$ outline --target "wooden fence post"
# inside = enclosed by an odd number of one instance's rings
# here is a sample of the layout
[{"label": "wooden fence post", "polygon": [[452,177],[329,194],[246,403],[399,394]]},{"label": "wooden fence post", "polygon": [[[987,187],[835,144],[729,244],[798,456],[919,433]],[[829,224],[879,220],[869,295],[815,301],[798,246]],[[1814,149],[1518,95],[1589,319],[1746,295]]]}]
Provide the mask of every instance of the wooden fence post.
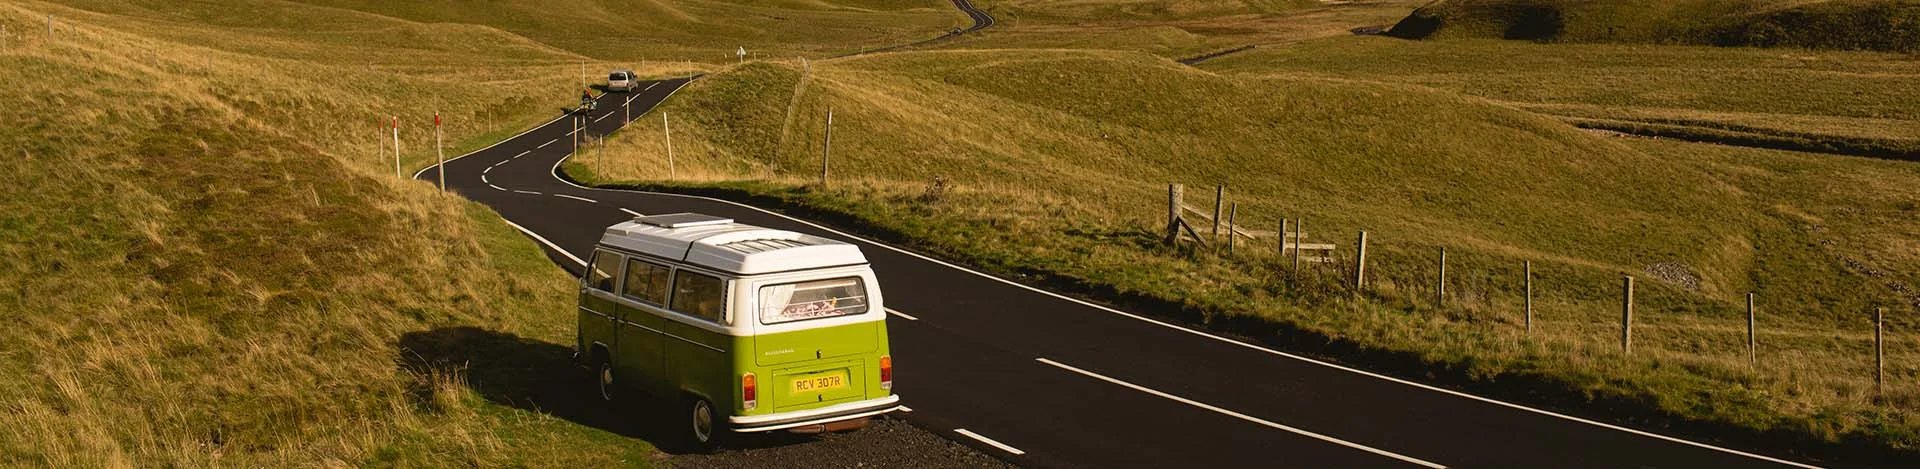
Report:
[{"label": "wooden fence post", "polygon": [[1296,221],[1294,231],[1295,229],[1294,247],[1291,271],[1290,276],[1297,278],[1300,268],[1302,250],[1300,244],[1302,238],[1301,234],[1304,233],[1304,217]]},{"label": "wooden fence post", "polygon": [[1530,336],[1533,329],[1533,295],[1531,269],[1531,261],[1524,261],[1524,279],[1523,283],[1524,297],[1524,322],[1526,334]]},{"label": "wooden fence post", "polygon": [[1224,185],[1216,187],[1216,196],[1213,213],[1212,238],[1217,244],[1219,239],[1221,226],[1223,220],[1224,198]]},{"label": "wooden fence post", "polygon": [[1175,243],[1179,237],[1180,223],[1182,215],[1181,211],[1184,188],[1182,184],[1173,183],[1169,185],[1166,233],[1165,242],[1170,245]]},{"label": "wooden fence post", "polygon": [[1355,262],[1355,272],[1353,281],[1354,291],[1354,295],[1359,295],[1364,288],[1367,245],[1367,231],[1361,230],[1358,235],[1357,248],[1357,254]]},{"label": "wooden fence post", "polygon": [[1748,353],[1750,365],[1757,364],[1756,355],[1757,343],[1756,326],[1755,293],[1749,292],[1747,295],[1747,318],[1748,340]]},{"label": "wooden fence post", "polygon": [[1277,254],[1283,263],[1285,259],[1287,251],[1287,242],[1290,219],[1283,217],[1278,236],[1279,242]]},{"label": "wooden fence post", "polygon": [[1436,294],[1436,308],[1444,308],[1445,304],[1447,249],[1441,246],[1439,260],[1439,270]]},{"label": "wooden fence post", "polygon": [[1631,354],[1631,327],[1633,308],[1633,290],[1634,280],[1632,276],[1625,276],[1624,279],[1622,327],[1621,332],[1622,350],[1624,354]]},{"label": "wooden fence post", "polygon": [[1234,253],[1237,240],[1237,236],[1236,232],[1237,228],[1237,203],[1233,203],[1230,207],[1227,219],[1227,239],[1226,248],[1229,255]]}]

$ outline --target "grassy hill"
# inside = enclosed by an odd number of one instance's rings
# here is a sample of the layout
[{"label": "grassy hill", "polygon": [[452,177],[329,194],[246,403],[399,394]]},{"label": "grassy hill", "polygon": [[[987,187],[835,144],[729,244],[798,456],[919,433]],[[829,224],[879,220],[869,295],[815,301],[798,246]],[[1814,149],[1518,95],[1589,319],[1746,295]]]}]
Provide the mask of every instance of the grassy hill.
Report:
[{"label": "grassy hill", "polygon": [[1913,72],[1920,63],[1908,54],[1841,51],[1798,51],[1790,53],[1761,49],[1603,44],[1538,44],[1529,42],[1486,40],[1406,41],[1374,37],[1347,37],[1267,47],[1207,62],[1201,67],[1222,73],[1408,83],[1474,95],[1589,127],[1676,137],[1911,160],[1920,159],[1920,116],[1911,111],[1920,107],[1920,75]]},{"label": "grassy hill", "polygon": [[[576,161],[567,170],[587,180],[724,192],[830,213],[925,249],[1021,278],[1193,314],[1187,319],[1276,341],[1275,328],[1366,349],[1411,354],[1430,372],[1486,380],[1541,379],[1591,399],[1622,400],[1668,415],[1762,432],[1788,430],[1825,442],[1864,439],[1881,448],[1914,445],[1916,394],[1897,389],[1881,400],[1863,397],[1872,380],[1860,313],[1875,304],[1906,304],[1920,250],[1900,240],[1920,234],[1899,222],[1915,213],[1908,199],[1920,172],[1896,164],[1858,160],[1811,161],[1784,154],[1603,138],[1543,116],[1425,87],[1318,77],[1213,74],[1132,52],[993,50],[903,53],[815,63],[808,77],[793,63],[750,63],[697,81],[664,108],[673,122],[677,174],[667,175],[658,125],[635,128],[614,139],[606,161]],[[1372,291],[1359,302],[1342,293],[1340,264],[1311,268],[1306,281],[1287,282],[1268,244],[1231,256],[1164,248],[1158,244],[1168,182],[1187,183],[1190,204],[1208,205],[1211,185],[1224,183],[1244,225],[1272,231],[1283,217],[1306,218],[1313,241],[1337,243],[1349,258],[1355,231],[1369,229]],[[1782,359],[1747,366],[1740,309],[1746,291],[1765,291],[1768,328],[1761,339]],[[1617,356],[1619,275],[1641,277],[1635,358]],[[1539,325],[1530,339],[1519,328],[1519,279],[1522,260],[1534,262]],[[831,186],[817,185],[821,128],[828,107],[836,113]],[[1434,256],[1449,248],[1450,306],[1432,308]],[[1920,353],[1911,318],[1903,318],[1893,346],[1904,357]],[[1774,185],[1815,171],[1852,175],[1788,188]],[[1920,368],[1908,360],[1892,373],[1909,383]]]},{"label": "grassy hill", "polygon": [[[646,427],[582,403],[592,392],[566,358],[572,333],[571,280],[490,210],[404,178],[436,157],[429,124],[443,115],[448,157],[493,142],[549,118],[576,95],[584,62],[595,76],[616,64],[659,76],[730,61],[737,45],[768,54],[822,54],[940,33],[963,17],[941,2],[824,1],[364,2],[238,0],[201,2],[67,0],[0,3],[0,75],[10,91],[0,96],[0,144],[11,167],[0,179],[0,247],[12,262],[0,268],[0,309],[10,321],[0,338],[0,464],[31,466],[278,466],[293,460],[315,465],[434,466],[647,466],[659,460]],[[396,118],[400,124],[400,155],[389,150]]]},{"label": "grassy hill", "polygon": [[1315,0],[1118,0],[1042,1],[1014,0],[974,2],[996,16],[997,26],[981,35],[942,45],[946,48],[984,49],[1037,48],[1141,51],[1171,58],[1183,58],[1254,44],[1268,44],[1345,34],[1356,25],[1390,24],[1418,5],[1410,0],[1392,0],[1332,4]]},{"label": "grassy hill", "polygon": [[1388,34],[1405,38],[1495,38],[1566,42],[1613,42],[1896,51],[1920,51],[1920,3],[1907,0],[1647,0],[1618,1],[1560,0],[1443,0],[1421,8],[1395,26]]}]

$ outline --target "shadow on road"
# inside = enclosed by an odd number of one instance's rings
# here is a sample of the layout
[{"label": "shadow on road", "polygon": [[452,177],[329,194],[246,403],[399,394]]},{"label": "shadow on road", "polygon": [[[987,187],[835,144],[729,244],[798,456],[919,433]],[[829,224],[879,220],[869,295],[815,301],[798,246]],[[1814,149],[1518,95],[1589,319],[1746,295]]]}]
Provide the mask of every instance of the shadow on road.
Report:
[{"label": "shadow on road", "polygon": [[[644,439],[668,454],[683,454],[695,451],[680,439],[680,412],[666,400],[629,392],[614,404],[601,401],[590,370],[573,362],[571,347],[474,327],[451,327],[404,334],[398,342],[398,364],[403,370],[421,376],[444,370],[464,370],[469,388],[490,402],[545,414],[626,437]],[[804,443],[812,439],[778,432],[773,435],[733,439],[729,447],[758,448]]]}]

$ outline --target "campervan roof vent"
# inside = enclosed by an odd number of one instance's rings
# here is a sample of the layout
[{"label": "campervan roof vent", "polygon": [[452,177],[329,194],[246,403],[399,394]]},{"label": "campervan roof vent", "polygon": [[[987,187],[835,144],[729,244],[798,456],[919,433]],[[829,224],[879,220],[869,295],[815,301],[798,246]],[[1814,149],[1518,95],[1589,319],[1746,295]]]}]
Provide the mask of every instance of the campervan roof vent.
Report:
[{"label": "campervan roof vent", "polygon": [[717,217],[709,215],[693,213],[676,213],[671,214],[635,217],[635,221],[644,224],[663,228],[672,229],[716,225],[723,225],[733,223],[732,219]]}]

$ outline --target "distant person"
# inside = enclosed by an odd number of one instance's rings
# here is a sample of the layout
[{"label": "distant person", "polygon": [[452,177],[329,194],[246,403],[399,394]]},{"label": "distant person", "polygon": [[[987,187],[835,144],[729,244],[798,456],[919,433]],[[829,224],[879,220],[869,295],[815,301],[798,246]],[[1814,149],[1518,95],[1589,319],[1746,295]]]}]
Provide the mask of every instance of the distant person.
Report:
[{"label": "distant person", "polygon": [[593,98],[590,91],[591,90],[583,89],[581,97],[581,107],[583,110],[588,108],[592,104]]}]

